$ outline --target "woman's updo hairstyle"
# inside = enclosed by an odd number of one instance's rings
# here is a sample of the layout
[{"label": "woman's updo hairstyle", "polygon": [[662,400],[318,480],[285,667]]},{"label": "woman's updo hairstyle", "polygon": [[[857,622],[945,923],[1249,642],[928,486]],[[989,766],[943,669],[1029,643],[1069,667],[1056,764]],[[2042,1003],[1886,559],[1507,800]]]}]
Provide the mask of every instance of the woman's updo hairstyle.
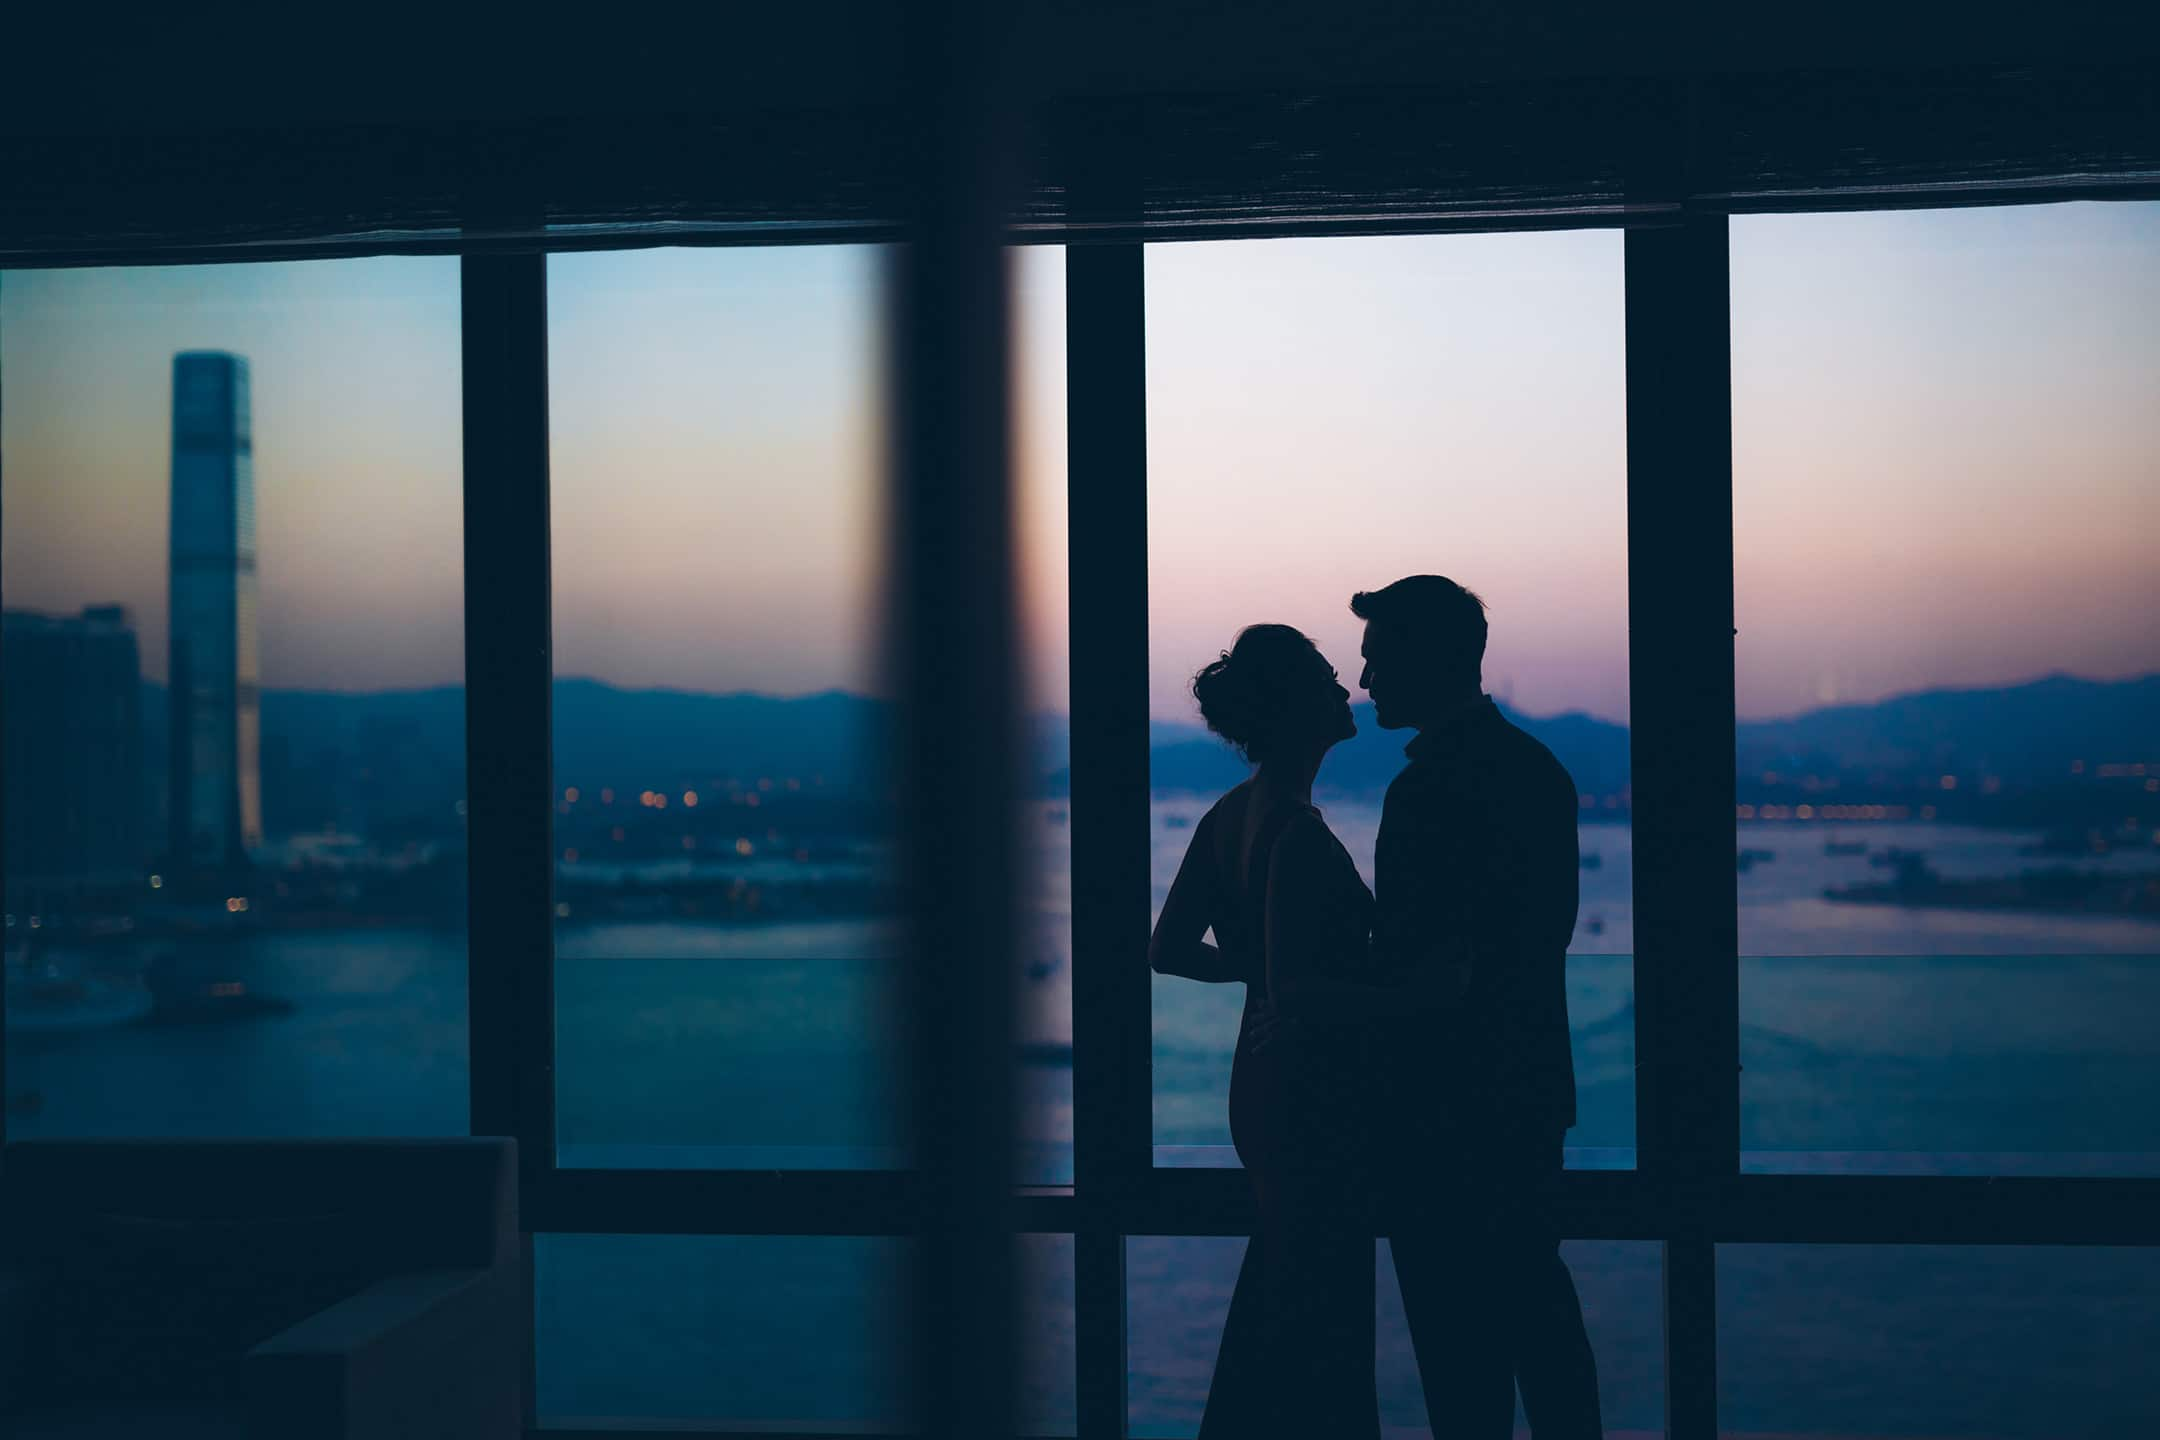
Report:
[{"label": "woman's updo hairstyle", "polygon": [[1236,748],[1249,763],[1267,761],[1286,724],[1294,729],[1309,724],[1309,695],[1315,686],[1317,649],[1301,631],[1282,624],[1256,624],[1241,631],[1231,649],[1203,668],[1192,680],[1193,692],[1206,727]]}]

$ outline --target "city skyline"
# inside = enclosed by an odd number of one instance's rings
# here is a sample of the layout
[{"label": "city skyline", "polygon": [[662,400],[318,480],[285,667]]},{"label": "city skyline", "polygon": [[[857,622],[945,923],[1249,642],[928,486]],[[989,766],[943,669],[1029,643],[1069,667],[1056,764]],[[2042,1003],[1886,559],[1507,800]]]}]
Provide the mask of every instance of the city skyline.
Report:
[{"label": "city skyline", "polygon": [[[1733,224],[1735,520],[1741,713],[1758,717],[1924,689],[2004,684],[2058,671],[2107,680],[2160,669],[2160,645],[2137,617],[2160,607],[2160,583],[2142,557],[2160,523],[2160,422],[2139,399],[2160,367],[2160,205],[1737,219]],[[1249,619],[1300,623],[1353,681],[1358,658],[1346,591],[1416,567],[1454,572],[1494,603],[1490,686],[1526,711],[1626,718],[1624,425],[1617,231],[1150,247],[1151,708],[1159,719],[1191,718],[1182,680]],[[457,265],[432,257],[148,271],[14,272],[0,280],[7,469],[6,604],[64,614],[117,602],[150,634],[164,626],[162,372],[182,349],[228,348],[255,360],[264,685],[285,689],[374,690],[460,683],[463,650]],[[879,253],[863,246],[556,256],[550,268],[558,672],[625,686],[730,693],[876,692]],[[1034,708],[1064,710],[1062,253],[1031,247],[1016,257],[1016,476]],[[1331,501],[1324,524],[1280,525],[1315,488]],[[145,646],[145,673],[161,680],[162,647]]]},{"label": "city skyline", "polygon": [[147,841],[141,781],[143,766],[138,638],[123,611],[93,606],[73,616],[54,616],[11,610],[0,613],[6,654],[5,715],[5,872],[11,883],[26,883],[34,889],[132,891]]}]

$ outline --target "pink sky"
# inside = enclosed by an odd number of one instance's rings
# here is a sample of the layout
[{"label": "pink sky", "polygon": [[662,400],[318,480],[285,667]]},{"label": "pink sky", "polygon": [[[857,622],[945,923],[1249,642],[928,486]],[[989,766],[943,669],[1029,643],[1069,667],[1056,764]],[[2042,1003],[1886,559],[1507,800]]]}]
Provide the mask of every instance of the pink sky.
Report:
[{"label": "pink sky", "polygon": [[[1737,219],[1733,222],[1735,521],[1741,710],[1764,715],[1937,685],[2006,683],[2055,670],[2110,677],[2159,670],[2160,405],[2160,204]],[[1455,574],[1492,603],[1488,686],[1531,712],[1627,713],[1622,237],[1600,232],[1164,245],[1148,252],[1152,709],[1164,719],[1191,715],[1183,680],[1252,620],[1298,623],[1353,677],[1357,634],[1347,594],[1420,569]],[[136,612],[148,671],[162,675],[169,359],[181,348],[233,348],[253,363],[266,684],[356,689],[455,682],[463,665],[457,268],[451,259],[388,259],[155,271],[28,272],[0,276],[5,603],[57,610],[117,600]],[[557,256],[549,271],[558,670],[627,684],[793,692],[876,686],[881,254],[863,246]],[[1065,704],[1062,254],[1016,251],[1017,446],[1030,665],[1041,704]]]}]

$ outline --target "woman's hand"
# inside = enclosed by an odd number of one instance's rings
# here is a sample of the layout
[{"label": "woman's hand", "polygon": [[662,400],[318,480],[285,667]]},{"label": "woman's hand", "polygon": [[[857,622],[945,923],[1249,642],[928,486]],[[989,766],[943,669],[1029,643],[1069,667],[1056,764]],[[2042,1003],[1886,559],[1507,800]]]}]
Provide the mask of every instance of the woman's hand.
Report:
[{"label": "woman's hand", "polygon": [[1412,966],[1408,978],[1408,987],[1418,1009],[1445,1008],[1459,1003],[1469,992],[1472,970],[1472,948],[1466,939],[1457,938],[1445,941],[1431,949]]},{"label": "woman's hand", "polygon": [[1294,1029],[1297,1021],[1284,1015],[1273,1003],[1263,998],[1248,1011],[1243,1024],[1242,1040],[1248,1054],[1258,1054]]}]

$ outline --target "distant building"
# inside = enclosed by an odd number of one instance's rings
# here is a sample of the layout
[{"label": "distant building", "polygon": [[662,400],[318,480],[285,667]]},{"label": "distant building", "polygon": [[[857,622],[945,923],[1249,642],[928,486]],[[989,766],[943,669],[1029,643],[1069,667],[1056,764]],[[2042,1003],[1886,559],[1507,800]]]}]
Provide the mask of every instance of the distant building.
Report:
[{"label": "distant building", "polygon": [[4,695],[5,859],[10,907],[31,907],[57,896],[107,889],[131,891],[141,884],[146,859],[140,665],[136,635],[119,607],[96,607],[72,618],[9,610],[0,619],[0,653],[5,655],[0,695]]},{"label": "distant building", "polygon": [[257,588],[249,377],[245,358],[217,352],[186,352],[175,357],[173,379],[169,669],[170,725],[169,815],[171,864],[181,869],[221,869],[242,866],[261,842],[260,685],[256,606]]}]

